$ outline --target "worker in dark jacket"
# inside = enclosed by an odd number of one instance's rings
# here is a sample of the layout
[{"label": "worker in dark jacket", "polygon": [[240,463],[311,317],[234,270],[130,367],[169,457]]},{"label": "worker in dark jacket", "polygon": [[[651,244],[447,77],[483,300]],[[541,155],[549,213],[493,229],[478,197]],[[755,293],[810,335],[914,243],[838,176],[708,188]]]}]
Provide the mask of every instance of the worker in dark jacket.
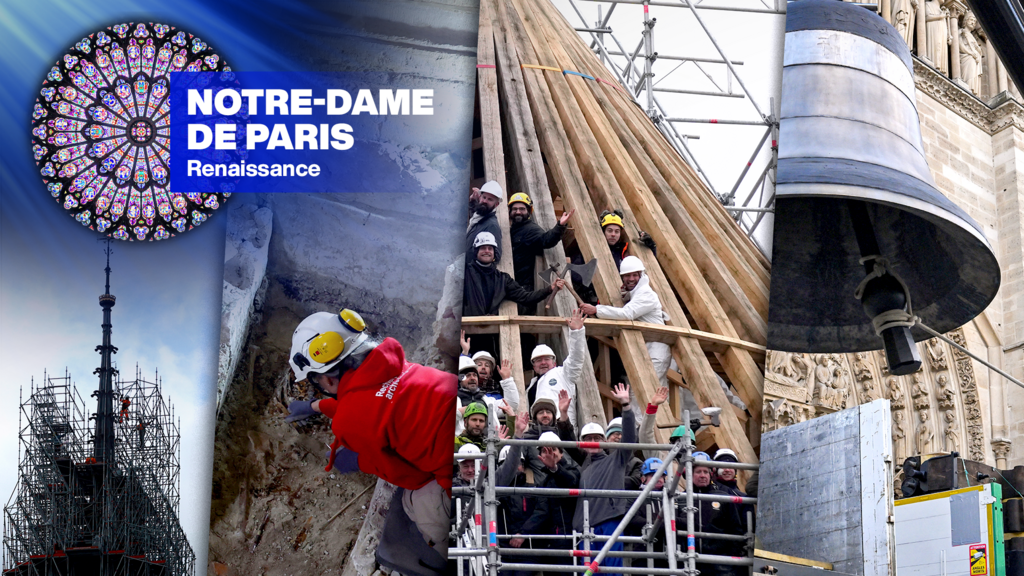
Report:
[{"label": "worker in dark jacket", "polygon": [[[509,546],[516,548],[547,548],[549,543],[543,540],[531,541],[529,535],[553,533],[554,524],[551,517],[551,498],[543,496],[508,495],[499,497],[499,533],[514,535],[509,539]],[[524,465],[525,457],[521,446],[504,446],[499,457],[499,467],[496,473],[497,486],[514,487],[555,487],[553,479],[536,484],[534,475],[528,473]],[[529,416],[525,411],[517,415],[515,426],[515,438],[523,439],[529,425]],[[535,563],[542,559],[523,556],[517,556],[515,561],[521,563]],[[512,571],[513,576],[525,576],[533,572]]]},{"label": "worker in dark jacket", "polygon": [[[631,452],[629,461],[627,464],[624,489],[628,490],[640,490],[642,486],[642,473],[643,461]],[[621,442],[622,434],[622,417],[616,417],[610,421],[605,432],[607,442]]]},{"label": "worker in dark jacket", "polygon": [[481,232],[489,232],[496,241],[494,263],[500,262],[502,255],[501,244],[502,234],[495,211],[504,199],[504,194],[499,183],[493,180],[488,182],[478,189],[473,187],[469,202],[471,214],[467,230],[466,241],[467,264],[472,261],[475,251],[474,246],[476,238]]},{"label": "worker in dark jacket", "polygon": [[528,291],[517,283],[511,276],[497,269],[495,255],[496,240],[490,232],[480,232],[474,243],[476,250],[475,259],[466,266],[464,284],[463,316],[497,315],[501,301],[508,300],[522,304],[532,304],[544,299],[555,290],[564,286],[564,280],[557,280],[550,286],[534,291]]},{"label": "worker in dark jacket", "polygon": [[[715,475],[715,483],[728,494],[740,497],[748,497],[747,493],[739,489],[736,478],[737,474],[736,469],[728,468],[717,468]],[[749,527],[747,521],[748,512],[752,523],[756,518],[756,512],[753,504],[736,504],[741,527],[745,528]],[[719,462],[738,462],[738,458],[733,450],[726,448],[719,448],[712,459]],[[723,554],[738,556],[745,555],[744,545],[740,542],[725,542],[726,546]]]},{"label": "worker in dark jacket", "polygon": [[[580,489],[589,490],[623,490],[627,464],[632,454],[627,450],[614,450],[608,453],[599,448],[583,448],[587,453],[580,484]],[[591,528],[596,535],[611,535],[622,519],[629,505],[627,500],[619,498],[585,498],[589,505],[589,519]],[[629,387],[619,383],[613,391],[613,396],[620,402],[623,415],[622,420],[622,443],[637,443],[637,431],[634,414],[630,408]],[[580,441],[585,442],[601,442],[605,440],[604,429],[598,424],[593,422],[584,426],[580,434]],[[622,567],[622,558],[605,558],[600,572],[614,572],[614,567]],[[583,531],[583,502],[577,506],[573,524],[574,530]],[[610,551],[623,551],[623,546],[620,541],[611,547]]]},{"label": "worker in dark jacket", "polygon": [[[695,500],[694,531],[712,534],[720,534],[743,535],[746,531],[740,520],[739,508],[735,503],[703,500]],[[732,496],[713,481],[714,473],[710,467],[700,466],[701,462],[711,460],[705,452],[694,452],[693,477],[694,494],[703,494],[725,496]],[[733,553],[736,543],[709,537],[696,538],[696,552],[700,554],[723,555],[743,555]],[[701,574],[713,576],[736,576],[740,574],[739,567],[697,562],[696,567]],[[685,499],[681,499],[677,505],[677,525],[685,525]]]},{"label": "worker in dark jacket", "polygon": [[564,213],[553,228],[546,231],[532,219],[533,211],[531,198],[526,193],[515,193],[509,200],[510,229],[514,263],[514,276],[517,282],[529,289],[533,289],[536,257],[543,255],[543,251],[557,245],[566,229],[566,224],[574,212],[574,209]]}]

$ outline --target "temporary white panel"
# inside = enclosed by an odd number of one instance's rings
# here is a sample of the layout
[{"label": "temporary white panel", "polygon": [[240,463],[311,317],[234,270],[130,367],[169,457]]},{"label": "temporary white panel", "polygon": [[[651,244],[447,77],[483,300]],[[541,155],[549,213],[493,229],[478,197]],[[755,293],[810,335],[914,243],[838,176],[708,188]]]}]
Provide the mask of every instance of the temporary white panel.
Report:
[{"label": "temporary white panel", "polygon": [[1001,514],[993,512],[993,505],[998,508],[998,486],[990,484],[931,494],[895,501],[895,531],[897,576],[1001,576],[1001,563],[993,559],[1002,552]]}]

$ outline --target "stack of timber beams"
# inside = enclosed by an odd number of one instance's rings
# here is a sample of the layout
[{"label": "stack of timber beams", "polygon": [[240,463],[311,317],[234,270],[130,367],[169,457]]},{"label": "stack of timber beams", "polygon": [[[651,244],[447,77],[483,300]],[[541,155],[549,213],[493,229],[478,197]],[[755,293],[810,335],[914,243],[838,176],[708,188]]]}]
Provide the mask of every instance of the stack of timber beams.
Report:
[{"label": "stack of timber beams", "polygon": [[[622,306],[621,281],[597,218],[602,210],[621,209],[631,254],[640,257],[670,319],[668,327],[639,322],[587,319],[587,333],[601,342],[596,367],[587,362],[577,388],[578,425],[592,420],[604,424],[610,412],[609,348],[616,350],[638,401],[645,406],[659,385],[644,342],[668,342],[680,372],[670,374],[670,383],[687,387],[702,407],[722,407],[721,427],[709,428],[698,437],[698,444],[734,448],[742,462],[756,462],[760,433],[770,264],[622,87],[606,79],[611,76],[549,0],[481,0],[478,48],[478,93],[485,180],[498,180],[507,194],[526,191],[534,202],[534,218],[545,230],[555,224],[558,212],[576,209],[565,242],[574,242],[585,258],[598,260],[593,283],[602,304]],[[564,359],[565,320],[542,316],[518,316],[516,306],[506,301],[499,316],[462,318],[467,333],[499,333],[502,357],[513,361],[513,374],[525,399],[520,333],[554,334]],[[658,441],[665,441],[680,416],[673,389],[671,409],[658,411]],[[503,233],[503,257],[498,268],[513,274],[507,209],[497,210]],[[550,313],[566,319],[577,303],[564,291],[557,295]],[[561,244],[546,252],[538,270],[565,263],[565,250]],[[744,412],[731,405],[719,383],[720,375],[749,408]],[[637,241],[638,230],[646,230],[658,243],[658,256]]]}]

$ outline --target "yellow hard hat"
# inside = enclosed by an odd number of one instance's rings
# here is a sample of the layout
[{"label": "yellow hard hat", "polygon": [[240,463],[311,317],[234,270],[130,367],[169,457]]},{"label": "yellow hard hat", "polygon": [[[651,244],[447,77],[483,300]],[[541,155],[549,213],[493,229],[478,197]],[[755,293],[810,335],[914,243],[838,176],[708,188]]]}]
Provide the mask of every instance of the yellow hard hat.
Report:
[{"label": "yellow hard hat", "polygon": [[602,218],[600,223],[602,228],[613,224],[623,228],[623,223],[621,217],[613,213],[607,215]]},{"label": "yellow hard hat", "polygon": [[532,202],[529,196],[525,193],[520,192],[512,195],[507,205],[510,206],[514,203],[520,202],[525,204],[530,207],[532,207]]}]

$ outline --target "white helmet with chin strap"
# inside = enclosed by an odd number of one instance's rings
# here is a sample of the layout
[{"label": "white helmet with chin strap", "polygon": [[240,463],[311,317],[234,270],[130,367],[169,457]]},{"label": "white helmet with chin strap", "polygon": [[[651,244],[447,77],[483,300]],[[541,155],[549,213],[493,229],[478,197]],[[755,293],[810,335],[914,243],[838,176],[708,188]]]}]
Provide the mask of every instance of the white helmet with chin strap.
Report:
[{"label": "white helmet with chin strap", "polygon": [[644,272],[645,268],[643,263],[637,256],[627,256],[621,260],[619,274],[622,275],[635,272]]},{"label": "white helmet with chin strap", "polygon": [[293,333],[291,351],[289,362],[297,380],[305,380],[310,373],[326,373],[361,347],[369,338],[365,331],[365,323],[359,314],[349,309],[343,309],[339,313],[319,312],[310,315],[299,324]]}]

